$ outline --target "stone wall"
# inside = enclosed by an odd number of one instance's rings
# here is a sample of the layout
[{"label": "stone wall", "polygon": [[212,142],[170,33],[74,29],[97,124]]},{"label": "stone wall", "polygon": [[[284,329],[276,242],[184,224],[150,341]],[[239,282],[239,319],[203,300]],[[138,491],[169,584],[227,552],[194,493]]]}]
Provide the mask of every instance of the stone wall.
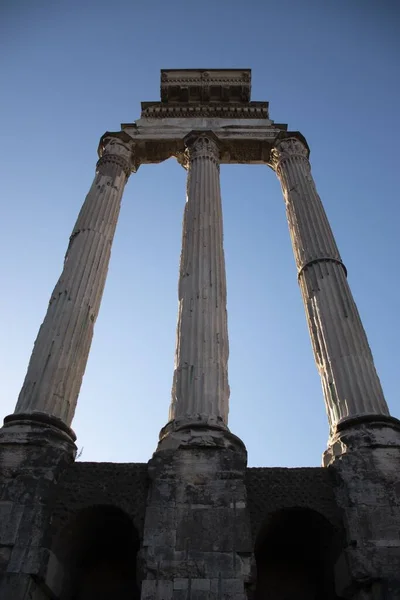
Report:
[{"label": "stone wall", "polygon": [[337,506],[333,490],[333,481],[331,475],[326,469],[320,468],[248,468],[246,474],[247,501],[250,515],[253,544],[255,544],[257,536],[268,516],[278,510],[297,507],[302,508],[308,508],[315,511],[325,517],[337,530],[341,532],[342,524],[341,514]]},{"label": "stone wall", "polygon": [[290,509],[305,509],[318,515],[331,526],[334,533],[332,563],[336,570],[337,593],[346,598],[377,600],[399,599],[400,545],[398,540],[400,496],[398,480],[399,450],[395,444],[345,453],[326,468],[246,468],[246,452],[237,444],[214,447],[190,445],[156,452],[149,464],[71,463],[71,454],[50,443],[51,428],[44,437],[25,438],[26,444],[19,450],[3,437],[1,452],[0,591],[2,600],[65,598],[65,581],[70,577],[65,559],[74,534],[74,522],[84,510],[94,507],[113,507],[122,511],[132,523],[138,535],[138,578],[142,600],[241,600],[254,597],[257,577],[254,550],[270,516]]},{"label": "stone wall", "polygon": [[96,505],[110,505],[121,508],[132,520],[141,538],[143,532],[148,486],[147,463],[94,463],[76,462],[65,471],[59,483],[52,518],[52,532],[54,539],[82,509]]}]

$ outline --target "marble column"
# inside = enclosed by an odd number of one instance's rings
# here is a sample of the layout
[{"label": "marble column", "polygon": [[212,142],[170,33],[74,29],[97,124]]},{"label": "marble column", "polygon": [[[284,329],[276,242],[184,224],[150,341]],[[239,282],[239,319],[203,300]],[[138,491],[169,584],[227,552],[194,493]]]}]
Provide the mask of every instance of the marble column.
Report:
[{"label": "marble column", "polygon": [[224,258],[222,213],[219,172],[219,153],[218,140],[211,132],[203,133],[192,132],[186,139],[186,165],[188,170],[187,199],[184,215],[179,287],[179,308],[175,364],[169,419],[176,425],[192,423],[226,426],[228,419],[229,390],[227,365],[229,352],[227,326],[225,262]]},{"label": "marble column", "polygon": [[92,340],[94,326],[98,313],[106,279],[112,243],[117,223],[123,191],[128,178],[133,168],[132,146],[115,134],[102,138],[101,156],[97,164],[95,178],[83,205],[71,235],[65,258],[63,271],[51,296],[47,312],[36,339],[23,386],[14,413],[46,413],[61,420],[69,427],[73,418]]},{"label": "marble column", "polygon": [[388,409],[365,332],[347,280],[347,275],[325,212],[315,187],[308,158],[308,150],[301,136],[295,136],[277,141],[271,155],[271,164],[280,180],[286,205],[287,216],[298,273],[298,278],[304,303],[315,359],[321,378],[331,432],[338,423],[348,418],[366,415],[389,415]]}]

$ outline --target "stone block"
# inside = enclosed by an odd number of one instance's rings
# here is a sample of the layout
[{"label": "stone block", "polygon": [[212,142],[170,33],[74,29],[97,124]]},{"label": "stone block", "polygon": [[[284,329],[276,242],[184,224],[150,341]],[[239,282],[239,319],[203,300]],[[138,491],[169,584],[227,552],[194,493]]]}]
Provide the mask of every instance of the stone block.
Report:
[{"label": "stone block", "polygon": [[[247,582],[251,580],[252,575],[251,575],[254,558],[254,555],[251,553],[243,553],[241,554],[234,555],[235,560],[234,561],[236,569],[236,575],[240,574],[244,581]],[[239,569],[237,568],[239,563]]]},{"label": "stone block", "polygon": [[150,551],[164,547],[168,549],[174,548],[176,543],[176,531],[168,529],[159,530],[145,529],[143,539],[143,545],[149,547]]},{"label": "stone block", "polygon": [[195,550],[220,552],[233,551],[235,547],[235,538],[233,516],[232,511],[222,508],[212,508],[208,509],[196,509],[189,511],[183,509],[179,511],[177,531],[176,546],[176,550],[183,550],[187,548],[187,540],[190,540],[189,548],[193,547]]},{"label": "stone block", "polygon": [[370,542],[383,546],[388,545],[394,540],[399,541],[400,521],[400,511],[394,510],[389,506],[376,505],[375,507],[370,505],[360,505],[357,507],[350,507],[346,508],[346,518],[349,535],[351,540],[358,540],[359,544]]},{"label": "stone block", "polygon": [[1,600],[48,600],[44,592],[41,591],[33,580],[28,574],[12,573],[4,573],[0,575],[0,596]]},{"label": "stone block", "polygon": [[247,508],[238,508],[236,505],[233,510],[234,518],[233,517],[232,527],[234,528],[235,542],[234,548],[236,552],[245,553],[253,553],[253,544],[251,532],[250,516]]},{"label": "stone block", "polygon": [[189,586],[189,579],[187,578],[175,578],[173,581],[173,589],[176,590],[187,590]]},{"label": "stone block", "polygon": [[5,572],[7,569],[8,564],[11,553],[12,547],[10,546],[0,546],[0,573]]},{"label": "stone block", "polygon": [[210,580],[209,600],[244,600],[246,599],[243,582],[241,579],[235,579],[219,577]]},{"label": "stone block", "polygon": [[141,600],[172,600],[173,596],[173,582],[164,580],[144,580],[142,583]]},{"label": "stone block", "polygon": [[155,593],[154,600],[168,600],[172,599],[173,595],[173,582],[171,581],[159,580],[157,583]]},{"label": "stone block", "polygon": [[143,582],[142,580],[141,591],[141,599],[144,600],[154,600],[156,592],[156,588],[157,582],[156,580],[144,580]]},{"label": "stone block", "polygon": [[205,570],[204,561],[198,559],[197,561],[184,558],[180,560],[162,560],[158,562],[158,566],[159,576],[163,576],[167,578],[174,577],[180,579],[185,579],[203,577],[205,576]]},{"label": "stone block", "polygon": [[221,582],[222,599],[227,600],[244,600],[244,590],[243,579],[234,579],[222,579]]},{"label": "stone block", "polygon": [[219,577],[215,577],[217,578],[211,578],[210,581],[210,593],[216,595],[220,593],[221,587],[221,578]]},{"label": "stone block", "polygon": [[384,447],[382,448],[374,448],[372,455],[376,472],[382,474],[380,475],[388,481],[398,481],[400,454],[400,447]]},{"label": "stone block", "polygon": [[49,526],[49,522],[50,518],[48,512],[48,507],[38,503],[33,505],[26,505],[21,516],[18,532],[17,544],[21,546],[23,545],[40,546]]},{"label": "stone block", "polygon": [[164,480],[159,480],[153,482],[150,489],[150,497],[149,502],[151,506],[162,506],[163,508],[171,506],[171,507],[175,506],[176,500],[176,490],[177,486],[175,481],[172,482]]},{"label": "stone block", "polygon": [[207,578],[216,578],[222,574],[227,577],[232,577],[235,575],[236,571],[234,563],[234,553],[230,552],[202,552],[195,550],[191,550],[188,554],[189,559],[197,563],[202,562],[204,566],[204,576]]},{"label": "stone block", "polygon": [[202,591],[209,592],[211,588],[211,584],[210,579],[192,579],[191,582],[191,588],[192,592],[198,590],[198,591]]},{"label": "stone block", "polygon": [[12,550],[12,551],[8,567],[8,572],[19,573],[25,573],[39,577],[44,577],[46,572],[50,555],[50,551],[42,547],[22,545],[24,546],[15,545]]},{"label": "stone block", "polygon": [[[174,600],[177,597],[189,598],[192,600],[208,600],[210,596],[210,579],[200,579],[194,578],[192,579],[174,579]],[[182,595],[175,596],[175,592],[180,591]],[[187,595],[183,597],[183,591]]]},{"label": "stone block", "polygon": [[64,569],[64,565],[61,563],[59,561],[53,552],[49,551],[48,556],[49,556],[45,578],[46,584],[52,594],[57,598],[62,597],[64,577],[65,575]]},{"label": "stone block", "polygon": [[190,596],[190,600],[210,600],[210,591],[206,590],[196,589],[192,589],[191,592]]},{"label": "stone block", "polygon": [[145,524],[145,531],[147,530],[154,531],[167,528],[168,529],[176,529],[176,510],[173,508],[157,506],[151,506],[153,505],[147,507],[146,511]]},{"label": "stone block", "polygon": [[176,493],[176,501],[178,505],[199,505],[219,507],[227,507],[234,508],[235,505],[239,508],[244,506],[245,489],[242,481],[228,480],[222,480],[213,478],[201,483],[186,483],[186,485],[178,486]]},{"label": "stone block", "polygon": [[185,589],[181,589],[183,590],[173,590],[173,600],[187,600],[188,598],[188,591]]},{"label": "stone block", "polygon": [[24,506],[11,502],[4,501],[0,503],[0,544],[5,545],[10,545],[14,544],[19,533],[19,528],[24,510]]}]

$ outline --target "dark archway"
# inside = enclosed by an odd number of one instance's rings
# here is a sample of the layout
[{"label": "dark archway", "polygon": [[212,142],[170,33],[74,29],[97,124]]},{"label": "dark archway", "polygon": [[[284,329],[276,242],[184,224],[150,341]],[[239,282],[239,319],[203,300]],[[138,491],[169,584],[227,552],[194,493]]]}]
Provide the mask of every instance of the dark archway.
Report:
[{"label": "dark archway", "polygon": [[81,510],[66,527],[57,541],[55,552],[64,565],[64,575],[62,600],[136,600],[140,598],[140,594],[136,569],[137,555],[140,545],[139,535],[129,516],[119,508],[109,505],[96,505]]},{"label": "dark archway", "polygon": [[257,569],[256,600],[336,600],[333,568],[340,550],[339,537],[335,529],[327,519],[315,511],[304,508],[291,508],[277,511],[269,516],[260,531],[255,544],[255,554]]}]

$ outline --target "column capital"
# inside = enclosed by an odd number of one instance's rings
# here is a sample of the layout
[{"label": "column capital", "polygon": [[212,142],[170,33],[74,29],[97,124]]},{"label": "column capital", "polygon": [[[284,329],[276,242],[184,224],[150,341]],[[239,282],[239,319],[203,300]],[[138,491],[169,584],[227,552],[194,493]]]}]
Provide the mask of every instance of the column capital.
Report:
[{"label": "column capital", "polygon": [[299,132],[285,132],[285,137],[278,136],[271,151],[269,164],[276,172],[282,162],[290,157],[297,156],[308,160],[309,156],[309,147],[304,137]]},{"label": "column capital", "polygon": [[198,131],[194,130],[184,137],[184,142],[186,149],[185,154],[188,162],[201,158],[205,158],[214,162],[219,167],[221,143],[216,135],[211,131]]},{"label": "column capital", "polygon": [[99,143],[98,150],[99,159],[97,163],[97,168],[105,167],[108,164],[116,164],[120,166],[128,179],[130,174],[137,171],[140,165],[140,161],[137,153],[135,144],[131,137],[124,132],[106,132],[101,138]]}]

